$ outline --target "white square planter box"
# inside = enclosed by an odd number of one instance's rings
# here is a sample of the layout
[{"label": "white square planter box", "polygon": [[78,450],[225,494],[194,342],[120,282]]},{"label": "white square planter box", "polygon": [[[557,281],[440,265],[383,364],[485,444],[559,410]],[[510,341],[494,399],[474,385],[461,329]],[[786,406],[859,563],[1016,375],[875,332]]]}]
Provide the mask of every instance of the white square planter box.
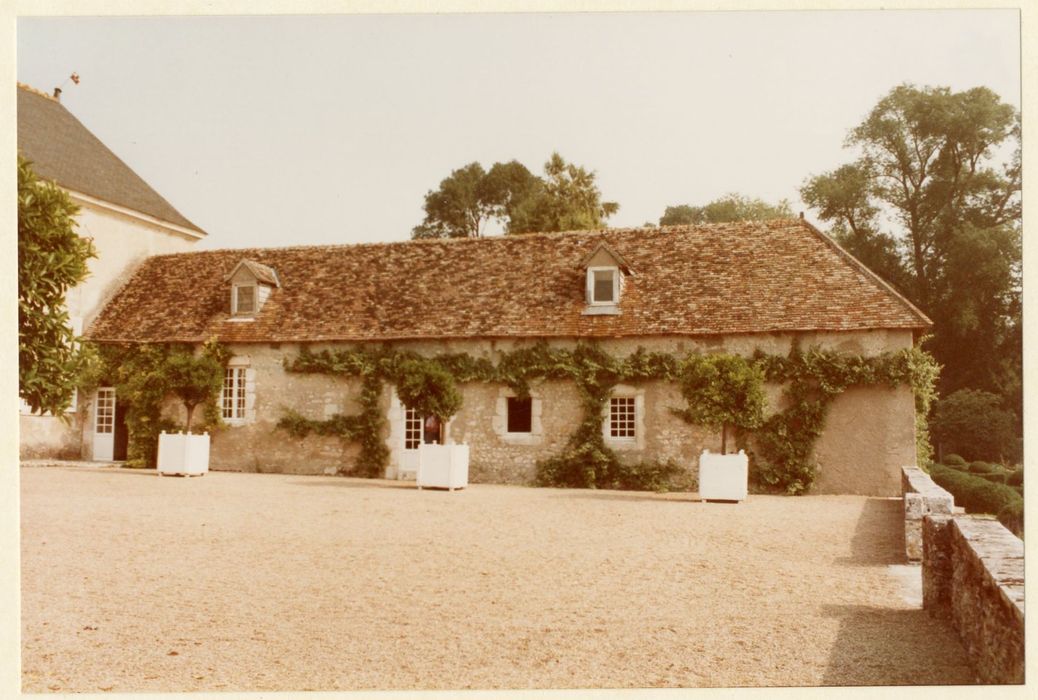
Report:
[{"label": "white square planter box", "polygon": [[713,454],[705,449],[699,458],[699,496],[703,500],[742,501],[746,499],[748,494],[748,459],[743,449],[736,454]]},{"label": "white square planter box", "polygon": [[469,446],[465,444],[440,445],[421,443],[419,447],[416,481],[419,489],[426,487],[453,489],[467,487],[468,481]]},{"label": "white square planter box", "polygon": [[162,432],[159,437],[157,468],[159,475],[204,475],[208,470],[210,437],[207,433],[198,435]]}]

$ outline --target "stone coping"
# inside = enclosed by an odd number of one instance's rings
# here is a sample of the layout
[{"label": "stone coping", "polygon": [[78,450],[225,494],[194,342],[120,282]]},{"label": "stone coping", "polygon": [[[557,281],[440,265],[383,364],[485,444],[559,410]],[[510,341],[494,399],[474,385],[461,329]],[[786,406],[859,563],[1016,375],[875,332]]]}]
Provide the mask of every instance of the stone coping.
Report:
[{"label": "stone coping", "polygon": [[1022,541],[993,517],[975,516],[952,518],[953,534],[957,533],[976,558],[980,561],[991,584],[997,588],[1005,602],[1019,611],[1020,619],[1024,617],[1024,546]]}]

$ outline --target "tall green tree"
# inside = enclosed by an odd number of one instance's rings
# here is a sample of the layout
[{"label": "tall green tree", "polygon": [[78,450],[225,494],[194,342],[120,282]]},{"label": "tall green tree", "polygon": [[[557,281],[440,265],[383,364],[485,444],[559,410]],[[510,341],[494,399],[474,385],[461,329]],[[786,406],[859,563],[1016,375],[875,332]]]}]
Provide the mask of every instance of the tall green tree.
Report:
[{"label": "tall green tree", "polygon": [[1021,251],[1021,174],[1019,113],[987,88],[980,87],[956,93],[949,89],[900,85],[881,99],[860,125],[852,129],[846,143],[859,157],[836,170],[809,178],[800,191],[805,202],[830,224],[835,237],[922,308],[935,323],[930,349],[944,367],[939,386],[942,395],[966,387],[997,392],[1019,412]]},{"label": "tall green tree", "polygon": [[592,172],[564,161],[556,152],[545,165],[545,177],[538,177],[516,160],[494,164],[488,172],[476,161],[454,171],[440,183],[439,189],[426,193],[424,205],[425,215],[424,221],[412,230],[412,238],[482,237],[487,225],[495,220],[502,224],[506,233],[584,229],[602,226],[606,218],[617,211],[618,205],[612,202],[603,202]]},{"label": "tall green tree", "polygon": [[659,225],[688,225],[729,222],[747,220],[757,221],[778,218],[788,218],[794,216],[788,201],[782,200],[776,206],[759,199],[751,198],[735,193],[730,193],[703,206],[682,205],[668,206],[659,221]]},{"label": "tall green tree", "polygon": [[29,161],[18,156],[18,271],[19,293],[19,394],[35,412],[49,412],[60,417],[68,409],[84,361],[77,338],[71,327],[65,299],[67,291],[84,280],[88,274],[87,260],[96,256],[91,240],[77,236],[75,217],[78,210],[64,190],[37,177]]}]

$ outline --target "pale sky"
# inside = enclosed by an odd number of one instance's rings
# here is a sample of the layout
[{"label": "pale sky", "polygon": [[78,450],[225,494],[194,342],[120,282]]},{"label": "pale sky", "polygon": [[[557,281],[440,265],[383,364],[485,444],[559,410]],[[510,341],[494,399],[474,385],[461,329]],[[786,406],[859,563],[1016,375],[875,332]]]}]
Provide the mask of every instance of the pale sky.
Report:
[{"label": "pale sky", "polygon": [[967,89],[987,85],[1009,103],[1020,107],[1019,13],[1015,10],[870,11],[278,17],[18,18],[16,79],[48,92],[76,70],[82,83],[64,85],[64,105],[183,214],[210,233],[205,248],[405,240],[422,217],[423,195],[454,169],[475,160],[486,166],[516,158],[538,175],[552,151],[595,172],[604,198],[622,205],[611,226],[636,226],[657,221],[667,205],[702,204],[732,191],[774,202],[786,198],[801,211],[797,190],[806,177],[837,167],[853,156],[842,148],[844,137],[882,96],[901,82]]}]

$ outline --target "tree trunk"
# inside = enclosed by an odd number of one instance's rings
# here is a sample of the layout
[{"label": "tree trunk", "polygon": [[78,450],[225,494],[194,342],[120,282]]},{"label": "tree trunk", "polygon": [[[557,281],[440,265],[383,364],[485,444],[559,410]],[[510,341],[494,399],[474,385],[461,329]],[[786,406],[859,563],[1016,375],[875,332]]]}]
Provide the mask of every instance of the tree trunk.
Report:
[{"label": "tree trunk", "polygon": [[192,421],[192,417],[196,406],[192,404],[192,405],[184,404],[187,412],[187,416],[185,430],[186,434],[190,434]]},{"label": "tree trunk", "polygon": [[725,455],[726,453],[727,425],[722,425],[722,439],[721,454]]}]

